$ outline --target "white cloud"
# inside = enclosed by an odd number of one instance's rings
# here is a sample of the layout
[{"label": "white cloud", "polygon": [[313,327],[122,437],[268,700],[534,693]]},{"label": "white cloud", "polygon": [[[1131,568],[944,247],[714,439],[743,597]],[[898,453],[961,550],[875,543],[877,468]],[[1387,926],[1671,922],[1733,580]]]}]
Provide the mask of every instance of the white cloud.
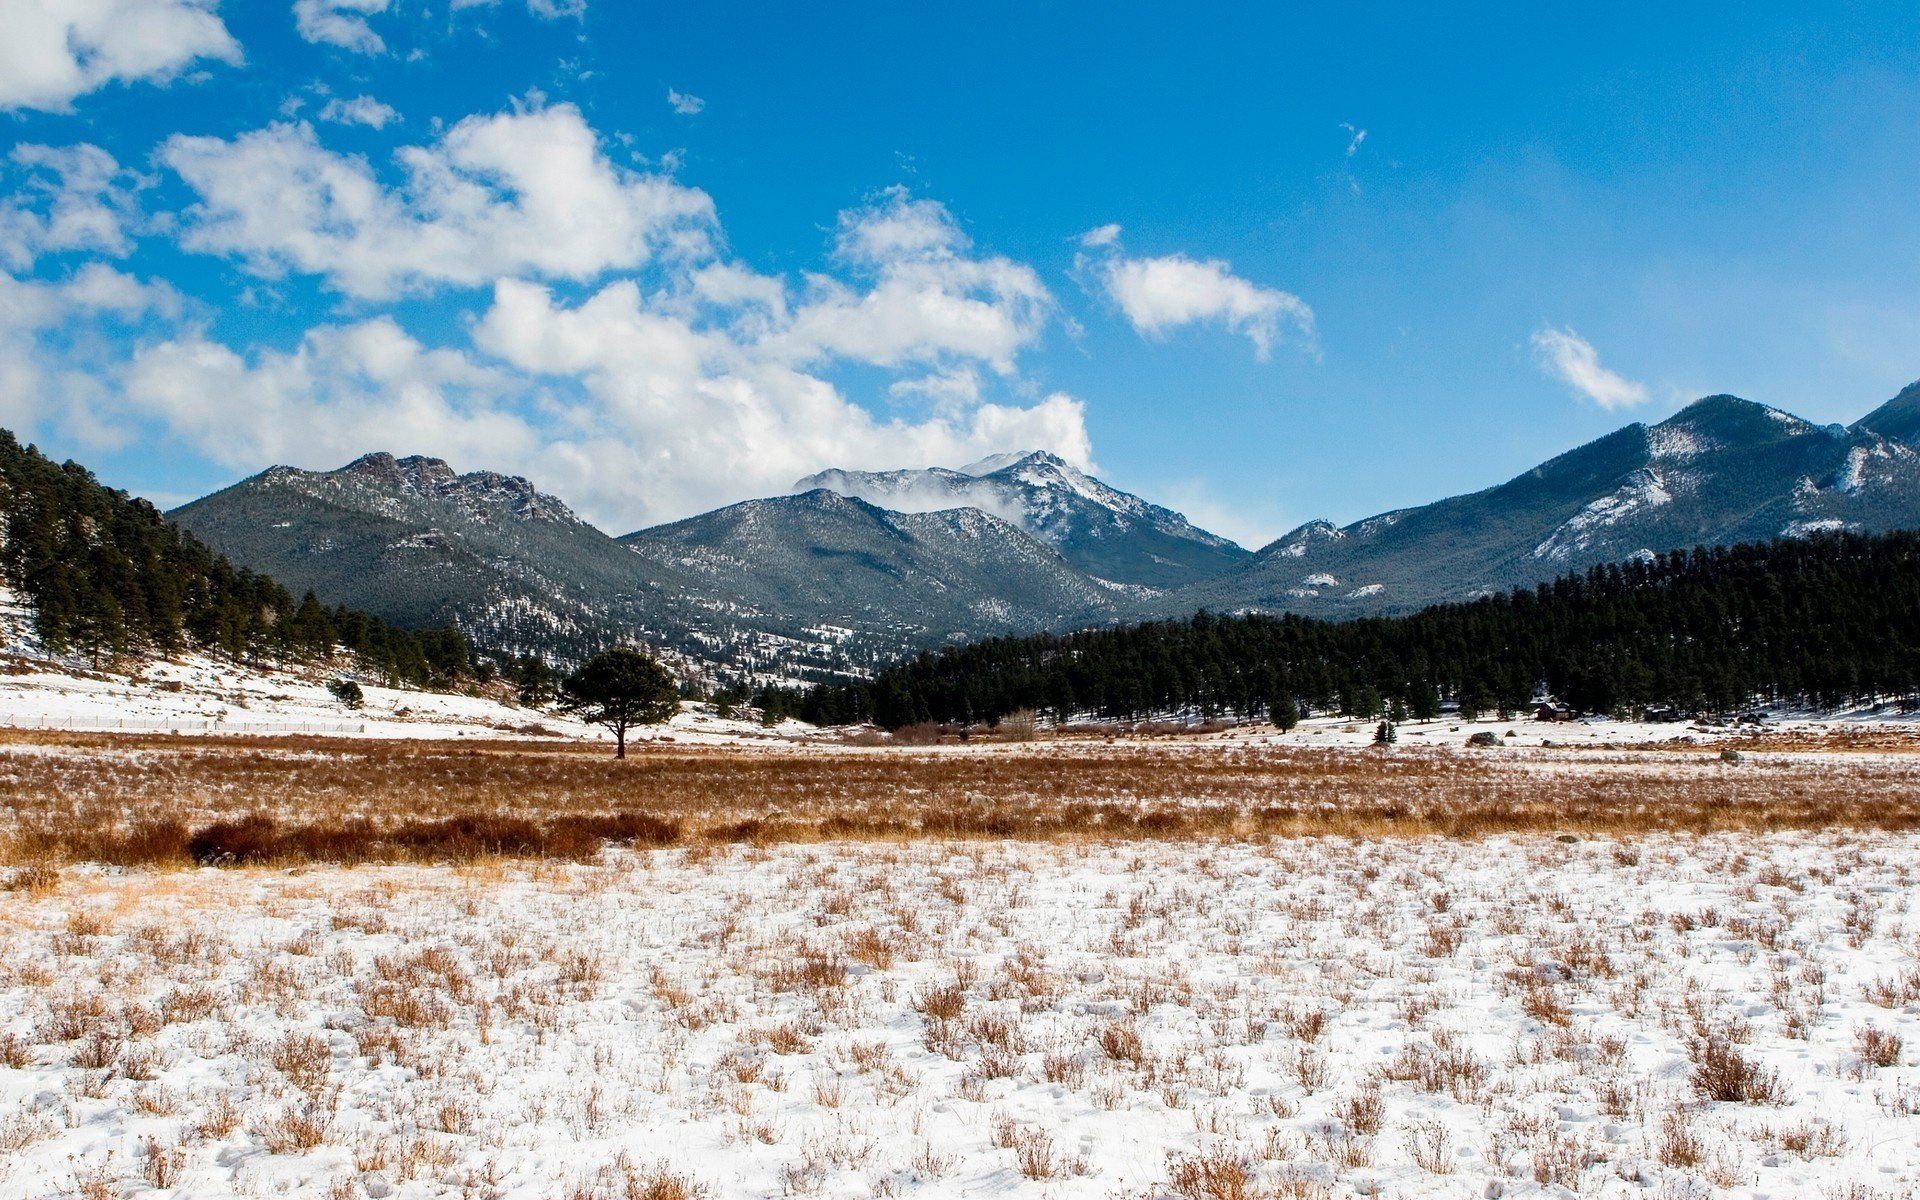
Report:
[{"label": "white cloud", "polygon": [[671,88],[668,91],[668,103],[675,113],[682,115],[696,115],[705,109],[707,103],[699,97],[683,93]]},{"label": "white cloud", "polygon": [[[392,8],[392,0],[294,0],[293,11],[298,32],[306,41],[333,45],[352,52],[371,55],[386,53],[386,42],[372,26],[369,17],[388,13]],[[542,19],[583,18],[587,0],[528,0],[526,7],[531,14]],[[453,0],[450,7],[456,12],[468,9],[497,7],[498,0]]]},{"label": "white cloud", "polygon": [[793,479],[834,464],[862,470],[965,460],[1008,449],[1046,448],[1083,465],[1091,459],[1081,403],[1057,393],[1027,406],[961,402],[926,420],[881,419],[848,400],[829,382],[769,357],[753,344],[656,308],[632,281],[613,282],[574,306],[537,284],[502,280],[467,349],[427,349],[388,317],[311,330],[295,350],[240,352],[198,333],[146,344],[117,378],[123,416],[153,421],[216,461],[242,471],[278,462],[329,468],[374,448],[436,454],[468,468],[487,467],[525,473],[616,533],[677,518],[753,495],[781,494]]},{"label": "white cloud", "polygon": [[39,254],[86,250],[119,257],[133,249],[126,227],[137,218],[136,183],[106,150],[86,143],[64,148],[28,144],[15,147],[7,160],[25,177],[9,196],[0,200],[0,265],[21,271],[30,268]]},{"label": "white cloud", "polygon": [[[547,20],[566,18],[583,19],[587,6],[587,0],[528,0],[527,7],[529,12],[536,17]],[[454,11],[483,7],[494,7],[499,0],[454,0],[451,6]]]},{"label": "white cloud", "polygon": [[363,95],[349,100],[330,99],[318,114],[318,119],[327,122],[362,125],[378,130],[397,119],[399,114],[394,108],[369,96]]},{"label": "white cloud", "polygon": [[169,81],[198,59],[241,62],[241,50],[215,12],[213,0],[7,0],[0,4],[0,109],[28,108],[56,112],[70,111],[73,100],[113,82]]},{"label": "white cloud", "polygon": [[0,425],[27,435],[56,429],[90,446],[118,446],[127,435],[113,420],[122,400],[114,381],[119,362],[119,338],[158,322],[163,329],[181,310],[180,296],[164,283],[146,283],[98,262],[86,264],[63,280],[23,280],[0,272]]},{"label": "white cloud", "polygon": [[292,9],[299,35],[308,42],[328,44],[360,54],[379,54],[385,51],[385,41],[373,30],[366,17],[387,11],[391,0],[295,0]]},{"label": "white cloud", "polygon": [[1116,226],[1113,235],[1089,244],[1109,249],[1103,257],[1080,262],[1141,335],[1155,339],[1180,326],[1216,321],[1251,341],[1260,360],[1269,358],[1274,345],[1290,334],[1311,351],[1318,347],[1312,309],[1294,293],[1257,285],[1233,273],[1229,264],[1220,259],[1197,260],[1184,254],[1132,259],[1119,252]]},{"label": "white cloud", "polygon": [[[400,150],[393,182],[364,159],[327,150],[310,124],[280,124],[232,139],[174,137],[159,155],[201,198],[180,220],[188,248],[231,255],[261,274],[302,271],[359,300],[380,301],[441,284],[492,288],[464,340],[425,346],[389,314],[315,327],[290,349],[224,343],[205,329],[150,319],[136,337],[105,338],[59,381],[62,329],[84,329],[84,303],[126,324],[132,280],[103,267],[56,300],[37,285],[17,285],[0,300],[48,314],[14,320],[0,344],[0,368],[41,372],[6,395],[58,399],[75,426],[169,437],[236,471],[282,462],[329,468],[372,449],[439,454],[465,466],[512,470],[536,479],[606,527],[623,531],[786,488],[796,478],[835,464],[861,470],[970,461],[995,452],[1046,448],[1082,465],[1092,459],[1082,403],[1061,393],[1013,403],[988,394],[982,378],[1007,379],[1053,315],[1053,299],[1031,267],[978,250],[945,206],[895,189],[839,216],[826,271],[795,281],[730,261],[708,196],[669,179],[615,168],[577,110],[565,106],[466,119],[434,143]],[[846,396],[827,373],[854,363],[902,375],[894,413],[871,411]],[[594,291],[556,295],[553,280],[596,281]],[[109,159],[88,178],[113,178]]]},{"label": "white cloud", "polygon": [[639,174],[612,164],[576,107],[558,106],[463,119],[432,146],[402,148],[395,156],[406,176],[404,187],[386,187],[365,159],[327,151],[308,124],[279,124],[226,141],[218,138],[175,136],[162,147],[161,158],[201,195],[187,216],[183,242],[190,249],[237,256],[253,271],[269,276],[288,269],[325,276],[332,287],[358,298],[381,299],[442,284],[477,286],[507,274],[586,280],[616,269],[635,269],[662,253],[694,258],[710,251],[713,210],[708,195],[664,176]]},{"label": "white cloud", "polygon": [[923,401],[931,405],[934,412],[963,411],[979,404],[982,398],[982,384],[978,371],[970,366],[962,366],[914,378],[900,379],[889,386],[889,394],[897,399]]},{"label": "white cloud", "polygon": [[1343,122],[1340,127],[1349,134],[1349,142],[1345,152],[1346,158],[1352,158],[1359,152],[1368,136],[1368,130],[1364,128],[1359,128],[1350,123]]},{"label": "white cloud", "polygon": [[1649,399],[1649,391],[1643,384],[1627,379],[1601,365],[1598,354],[1594,347],[1571,330],[1544,327],[1534,333],[1531,340],[1539,368],[1601,407],[1609,410],[1643,404]]},{"label": "white cloud", "polygon": [[808,299],[796,312],[790,327],[776,339],[778,349],[800,363],[826,357],[841,357],[886,367],[941,364],[955,358],[978,359],[1002,374],[1011,374],[1017,353],[1038,339],[1055,302],[1035,271],[1002,256],[975,257],[969,240],[945,206],[895,187],[868,206],[841,214],[834,257],[873,286],[863,291],[826,276],[811,276]]},{"label": "white cloud", "polygon": [[[979,368],[1006,369],[1045,316],[1047,297],[1027,267],[977,255],[944,207],[889,192],[878,203],[842,214],[832,259],[855,279],[810,278],[794,303],[785,281],[725,261],[675,260],[656,290],[623,277],[572,303],[535,280],[499,278],[466,347],[428,349],[388,317],[315,329],[292,351],[235,349],[199,333],[146,342],[120,377],[126,418],[153,422],[224,465],[253,470],[278,461],[325,468],[372,449],[429,452],[466,464],[521,472],[558,492],[590,518],[617,532],[670,520],[753,495],[780,494],[796,478],[835,464],[860,470],[969,461],[999,451],[1045,448],[1081,465],[1092,459],[1082,403],[1061,393],[1019,405],[986,399]],[[913,368],[896,395],[915,411],[880,417],[849,399],[817,369],[851,361]]]},{"label": "white cloud", "polygon": [[1116,244],[1123,229],[1118,223],[1108,223],[1089,230],[1080,236],[1079,243],[1083,248],[1099,248]]},{"label": "white cloud", "polygon": [[246,356],[198,334],[142,348],[125,372],[125,395],[143,416],[160,420],[172,434],[191,443],[216,462],[244,471],[283,461],[308,466],[338,465],[370,449],[392,447],[482,464],[526,462],[540,441],[532,426],[502,405],[519,381],[507,373],[481,366],[459,351],[425,348],[386,316],[357,323],[312,329],[292,352],[261,350]]},{"label": "white cloud", "polygon": [[632,282],[616,282],[571,308],[537,285],[504,280],[474,336],[479,348],[532,375],[577,381],[583,394],[560,413],[555,440],[538,457],[546,477],[567,479],[585,511],[611,515],[614,524],[629,527],[682,516],[749,495],[779,493],[795,478],[831,465],[869,469],[966,460],[992,451],[1040,446],[1082,463],[1091,457],[1081,403],[1057,394],[1026,407],[984,403],[956,404],[923,421],[877,419],[824,380],[766,353],[766,349],[652,310]]}]

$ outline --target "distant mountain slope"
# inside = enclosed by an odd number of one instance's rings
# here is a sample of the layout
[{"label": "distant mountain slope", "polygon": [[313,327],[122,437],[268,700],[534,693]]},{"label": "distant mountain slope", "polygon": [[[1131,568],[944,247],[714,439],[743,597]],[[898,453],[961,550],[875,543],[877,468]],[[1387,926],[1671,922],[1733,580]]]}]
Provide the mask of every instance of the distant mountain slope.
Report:
[{"label": "distant mountain slope", "polygon": [[1906,387],[1894,398],[1856,422],[1852,428],[1856,432],[1870,432],[1914,446],[1920,446],[1920,381]]},{"label": "distant mountain slope", "polygon": [[[0,582],[10,619],[0,625],[0,648],[40,656],[85,656],[96,666],[123,654],[171,656],[198,650],[236,662],[324,662],[346,649],[359,667],[403,682],[445,684],[467,677],[472,649],[456,630],[397,631],[369,614],[300,600],[279,581],[256,570],[241,569],[197,538],[166,522],[152,504],[104,486],[76,462],[55,464],[32,446],[22,446],[10,431],[0,430]],[[24,616],[31,634],[17,627]]]},{"label": "distant mountain slope", "polygon": [[797,492],[823,488],[893,511],[918,512],[967,507],[993,514],[1053,547],[1067,562],[1102,580],[1159,589],[1178,587],[1220,575],[1247,559],[1248,551],[1228,540],[1195,527],[1182,515],[1105,484],[1048,452],[998,456],[956,470],[941,468],[879,472],[828,470],[802,479],[794,485]]},{"label": "distant mountain slope", "polygon": [[[1464,598],[1547,579],[1572,568],[1702,544],[1727,544],[1838,529],[1877,531],[1920,526],[1920,453],[1904,441],[1878,433],[1871,417],[1852,428],[1818,427],[1781,411],[1731,396],[1708,396],[1653,427],[1637,422],[1491,489],[1411,509],[1396,510],[1338,529],[1324,522],[1309,523],[1259,551],[1241,571],[1170,595],[1154,605],[1157,612],[1177,613],[1197,608],[1286,610],[1324,616],[1410,611],[1438,601]],[[1914,405],[1896,401],[1875,413],[1891,429]]]},{"label": "distant mountain slope", "polygon": [[695,579],[705,595],[728,598],[738,619],[836,626],[910,646],[968,636],[1090,623],[1112,616],[1123,593],[1088,578],[1048,547],[996,516],[969,507],[917,513],[892,512],[822,487],[796,495],[744,502],[675,523],[626,535],[621,541],[653,565]]},{"label": "distant mountain slope", "polygon": [[711,665],[724,677],[858,672],[918,647],[986,634],[1072,626],[1108,619],[1129,593],[1087,577],[1048,547],[1005,522],[973,509],[913,514],[889,513],[827,491],[749,502],[615,540],[524,479],[487,472],[457,474],[442,460],[375,453],[331,472],[275,467],[168,514],[172,520],[237,560],[335,602],[361,607],[403,626],[431,626],[453,620],[488,650],[576,658],[608,644],[636,639]]},{"label": "distant mountain slope", "polygon": [[681,641],[676,611],[695,581],[666,571],[644,572],[632,553],[524,480],[486,472],[458,475],[441,460],[376,453],[325,473],[277,466],[168,514],[172,520],[242,563],[269,571],[295,589],[313,589],[328,600],[362,607],[400,625],[425,626],[456,619],[476,640],[495,650],[579,652],[613,642],[621,630]]},{"label": "distant mountain slope", "polygon": [[637,638],[713,665],[722,677],[861,673],[898,654],[948,642],[1212,610],[1290,611],[1332,617],[1398,612],[1538,582],[1590,565],[1686,548],[1837,530],[1920,528],[1919,384],[1850,427],[1822,426],[1731,396],[1707,397],[1657,425],[1632,424],[1487,490],[1379,515],[1343,528],[1313,521],[1252,555],[1169,511],[1113,489],[1049,454],[1002,455],[959,470],[818,473],[798,495],[753,500],[614,540],[523,479],[484,472],[461,475],[437,459],[369,455],[334,472],[272,469],[175,511],[171,518],[240,564],[269,572],[289,586],[417,628],[454,619],[484,647],[575,657],[612,642]]}]

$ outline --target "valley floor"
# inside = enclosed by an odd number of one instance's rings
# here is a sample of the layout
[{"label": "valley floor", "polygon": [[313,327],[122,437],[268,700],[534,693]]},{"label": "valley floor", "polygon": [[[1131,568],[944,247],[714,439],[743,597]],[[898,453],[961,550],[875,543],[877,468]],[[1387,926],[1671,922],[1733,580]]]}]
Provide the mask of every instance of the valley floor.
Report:
[{"label": "valley floor", "polygon": [[1914,834],[1845,832],[1560,841],[1550,837],[1211,840],[1052,844],[987,841],[715,847],[610,853],[593,862],[132,873],[75,868],[6,894],[0,914],[0,1197],[113,1196],[150,1187],[190,1196],[736,1197],[799,1196],[1910,1196],[1920,1178],[1920,938]]},{"label": "valley floor", "polygon": [[1708,743],[1490,749],[1267,744],[1255,736],[891,748],[777,742],[729,750],[657,742],[616,763],[603,746],[572,741],[192,736],[0,732],[0,1198],[136,1195],[557,1200],[955,1195],[1214,1200],[1330,1196],[1915,1197],[1920,1179],[1920,756],[1903,731],[1749,736],[1735,757]]}]

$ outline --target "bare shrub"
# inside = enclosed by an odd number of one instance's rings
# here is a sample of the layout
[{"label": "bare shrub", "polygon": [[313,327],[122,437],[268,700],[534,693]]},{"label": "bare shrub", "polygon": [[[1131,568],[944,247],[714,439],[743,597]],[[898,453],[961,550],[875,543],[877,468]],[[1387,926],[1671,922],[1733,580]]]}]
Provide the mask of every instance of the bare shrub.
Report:
[{"label": "bare shrub", "polygon": [[1406,1138],[1409,1154],[1417,1166],[1431,1174],[1439,1175],[1452,1174],[1457,1167],[1453,1159],[1451,1134],[1444,1122],[1428,1121],[1416,1124],[1407,1131]]},{"label": "bare shrub", "polygon": [[1716,1101],[1764,1104],[1780,1104],[1785,1102],[1785,1088],[1776,1071],[1765,1068],[1741,1052],[1731,1039],[1723,1035],[1712,1035],[1692,1041],[1688,1052],[1693,1065],[1690,1077],[1691,1087],[1704,1099]]},{"label": "bare shrub", "polygon": [[621,1200],[699,1200],[709,1194],[709,1189],[690,1176],[676,1172],[661,1164],[639,1167],[623,1156],[616,1163],[622,1187]]},{"label": "bare shrub", "polygon": [[1840,1157],[1846,1153],[1849,1139],[1842,1132],[1826,1122],[1809,1120],[1776,1129],[1768,1128],[1758,1131],[1761,1139],[1806,1161],[1822,1158]]},{"label": "bare shrub", "polygon": [[1021,709],[1002,717],[996,732],[1003,741],[1022,743],[1035,741],[1038,729],[1038,715],[1033,709]]},{"label": "bare shrub", "polygon": [[14,869],[0,885],[0,889],[25,893],[31,896],[45,895],[59,887],[60,870],[49,862],[29,862]]},{"label": "bare shrub", "polygon": [[1334,1109],[1335,1116],[1348,1128],[1364,1136],[1372,1136],[1378,1134],[1384,1122],[1385,1106],[1380,1090],[1376,1087],[1365,1087],[1335,1104]]},{"label": "bare shrub", "polygon": [[317,1105],[306,1103],[283,1107],[278,1112],[258,1119],[251,1128],[254,1135],[274,1154],[291,1154],[313,1149],[324,1143],[331,1124],[331,1113]]},{"label": "bare shrub", "polygon": [[1855,1031],[1854,1044],[1856,1053],[1863,1063],[1873,1068],[1885,1068],[1898,1066],[1904,1046],[1903,1039],[1896,1033],[1865,1024]]},{"label": "bare shrub", "polygon": [[319,1034],[295,1032],[287,1035],[273,1046],[268,1061],[300,1091],[312,1093],[325,1083],[332,1068],[332,1051],[327,1039]]},{"label": "bare shrub", "polygon": [[187,1156],[186,1149],[181,1145],[163,1146],[156,1138],[150,1137],[143,1143],[141,1155],[143,1178],[155,1189],[170,1189],[176,1185],[184,1172]]},{"label": "bare shrub", "polygon": [[1016,1129],[1011,1135],[1011,1147],[1014,1152],[1018,1168],[1023,1177],[1034,1180],[1052,1179],[1066,1173],[1066,1163],[1056,1152],[1051,1135],[1041,1128],[1029,1126]]},{"label": "bare shrub", "polygon": [[1146,1054],[1142,1040],[1136,1027],[1129,1023],[1112,1022],[1100,1027],[1095,1040],[1101,1050],[1109,1059],[1138,1066],[1146,1062]]},{"label": "bare shrub", "polygon": [[1655,1146],[1655,1156],[1662,1165],[1679,1169],[1696,1167],[1706,1160],[1706,1149],[1689,1113],[1676,1109],[1663,1113]]},{"label": "bare shrub", "polygon": [[1258,1200],[1266,1194],[1257,1184],[1254,1172],[1245,1160],[1224,1150],[1190,1154],[1169,1154],[1167,1161],[1167,1190],[1180,1200]]}]

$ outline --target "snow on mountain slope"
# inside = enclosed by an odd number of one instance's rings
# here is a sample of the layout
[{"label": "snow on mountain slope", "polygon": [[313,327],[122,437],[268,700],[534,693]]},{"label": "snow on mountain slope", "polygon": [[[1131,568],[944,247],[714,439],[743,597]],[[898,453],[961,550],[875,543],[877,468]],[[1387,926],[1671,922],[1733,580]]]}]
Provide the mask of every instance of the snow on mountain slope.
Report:
[{"label": "snow on mountain slope", "polygon": [[944,640],[953,630],[986,631],[1057,627],[1107,619],[1112,614],[1115,592],[1072,567],[1054,550],[1000,518],[969,506],[903,514],[824,487],[796,495],[744,502],[669,525],[628,535],[622,541],[646,559],[691,574],[707,592],[728,597],[745,617],[775,613],[912,639]]},{"label": "snow on mountain slope", "polygon": [[[1243,569],[1178,591],[1158,603],[1168,615],[1197,608],[1286,610],[1333,617],[1399,611],[1532,584],[1568,570],[1678,549],[1848,529],[1872,531],[1920,527],[1920,450],[1871,429],[1871,418],[1851,428],[1819,426],[1769,406],[1723,395],[1703,398],[1656,425],[1633,424],[1491,488],[1337,527],[1312,521],[1261,550]],[[1920,390],[1880,410],[1882,423],[1890,425],[1920,401]],[[1326,578],[1339,578],[1347,591],[1328,592]]]},{"label": "snow on mountain slope", "polygon": [[1050,452],[992,456],[957,470],[942,468],[872,472],[831,469],[797,481],[796,493],[823,488],[897,512],[924,512],[968,506],[989,513],[1035,536],[1087,573],[1116,583],[1164,589],[1219,575],[1245,558],[1247,552],[1228,540],[1193,526],[1183,515],[1116,489]]}]

